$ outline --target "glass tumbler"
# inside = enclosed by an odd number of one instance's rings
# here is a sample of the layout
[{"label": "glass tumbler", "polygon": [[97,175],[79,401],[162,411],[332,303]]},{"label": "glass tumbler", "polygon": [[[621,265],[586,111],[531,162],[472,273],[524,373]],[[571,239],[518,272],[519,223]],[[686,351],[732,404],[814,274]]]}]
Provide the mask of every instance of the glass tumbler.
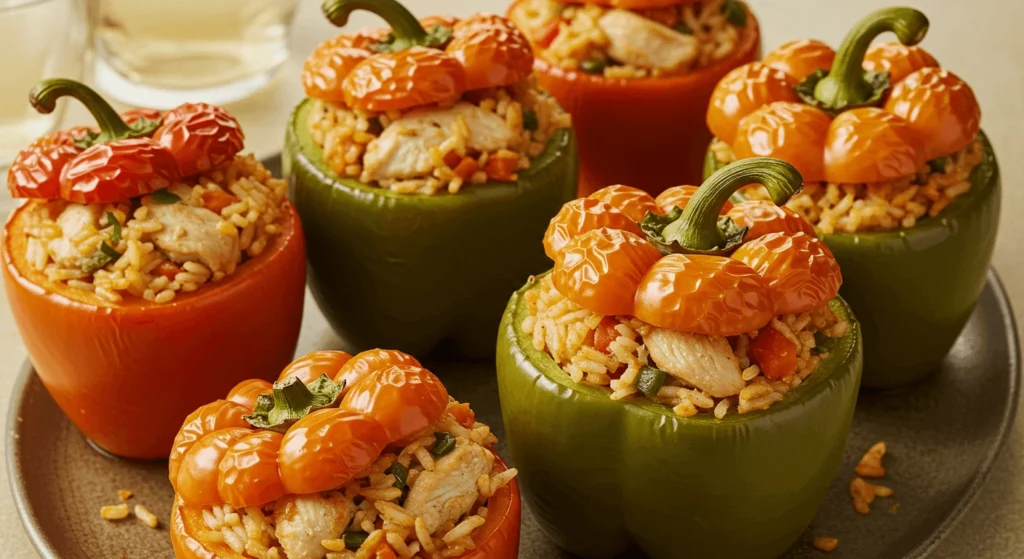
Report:
[{"label": "glass tumbler", "polygon": [[217,104],[224,104],[247,97],[269,83],[275,71],[288,58],[288,40],[298,0],[87,0],[95,55],[95,84],[116,99],[132,105],[168,109],[184,102],[202,101]]},{"label": "glass tumbler", "polygon": [[28,93],[41,79],[55,77],[82,79],[86,47],[86,25],[79,0],[0,0],[0,52],[3,52],[3,76],[0,80],[0,169],[7,167],[18,151],[37,138],[54,130],[60,120],[65,103],[59,103],[56,110],[49,114],[39,114],[28,103]]}]

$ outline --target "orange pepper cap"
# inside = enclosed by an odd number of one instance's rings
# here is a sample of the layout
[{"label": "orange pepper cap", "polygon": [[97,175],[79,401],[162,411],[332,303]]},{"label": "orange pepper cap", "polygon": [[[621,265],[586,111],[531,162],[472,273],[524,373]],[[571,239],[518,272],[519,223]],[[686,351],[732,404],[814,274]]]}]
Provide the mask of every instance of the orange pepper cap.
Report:
[{"label": "orange pepper cap", "polygon": [[659,213],[658,205],[653,197],[645,191],[633,187],[619,184],[621,185],[612,185],[601,189],[591,194],[588,198],[602,201],[617,209],[635,222],[643,219],[647,212]]},{"label": "orange pepper cap", "polygon": [[909,74],[926,67],[938,67],[939,63],[933,56],[923,49],[915,45],[907,45],[897,42],[886,42],[873,45],[866,52],[862,66],[865,71],[888,72],[890,83],[895,85],[905,79]]},{"label": "orange pepper cap", "polygon": [[831,119],[822,111],[806,104],[791,102],[774,102],[759,108],[741,120],[732,147],[737,158],[742,159],[753,157],[773,157],[785,160],[797,168],[806,182],[815,182],[823,180],[825,175],[823,153]]},{"label": "orange pepper cap", "polygon": [[927,160],[923,146],[916,132],[909,122],[898,116],[880,109],[867,107],[846,111],[838,115],[831,124],[825,143],[824,160],[826,181],[837,183],[866,183],[881,182],[911,175],[923,166]]},{"label": "orange pepper cap", "polygon": [[458,60],[438,50],[424,47],[413,47],[405,51],[377,54],[360,62],[346,77],[342,85],[346,104],[353,109],[377,112],[408,109],[423,105],[455,102],[466,89],[466,71]]},{"label": "orange pepper cap", "polygon": [[799,232],[794,234],[772,233],[758,238],[741,246],[732,256],[755,270],[767,281],[777,314],[797,314],[821,307],[837,296],[843,280],[838,263],[826,245],[812,233]]},{"label": "orange pepper cap", "polygon": [[788,42],[774,49],[763,58],[762,63],[785,73],[798,82],[803,80],[816,71],[821,70],[826,71],[830,69],[835,57],[835,52],[829,45],[817,40],[803,39]]},{"label": "orange pepper cap", "polygon": [[753,62],[732,70],[717,84],[711,96],[706,115],[707,125],[713,135],[731,145],[735,139],[740,120],[761,106],[778,101],[798,102],[798,98],[793,89],[797,82],[794,78],[779,70],[759,62]]},{"label": "orange pepper cap", "polygon": [[924,155],[927,160],[949,155],[962,150],[975,140],[979,132],[981,115],[980,107],[972,90],[963,80],[951,72],[940,68],[926,67],[911,73],[894,88],[885,106],[885,110],[906,119],[923,143]]},{"label": "orange pepper cap", "polygon": [[644,238],[630,232],[606,228],[601,228],[589,231],[574,238],[567,244],[553,270],[552,277],[555,288],[571,301],[590,311],[605,315],[629,315],[633,313],[634,297],[641,281],[650,268],[661,259],[662,254]]}]

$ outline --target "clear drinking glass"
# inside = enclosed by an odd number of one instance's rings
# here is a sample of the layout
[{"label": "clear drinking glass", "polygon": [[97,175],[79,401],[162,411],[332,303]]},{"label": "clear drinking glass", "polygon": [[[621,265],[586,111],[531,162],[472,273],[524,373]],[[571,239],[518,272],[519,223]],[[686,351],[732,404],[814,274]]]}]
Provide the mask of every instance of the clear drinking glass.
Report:
[{"label": "clear drinking glass", "polygon": [[269,83],[275,71],[288,58],[288,39],[298,0],[88,0],[96,59],[94,80],[97,86],[118,100],[134,105],[166,109],[188,101],[201,101],[222,104],[245,98]]},{"label": "clear drinking glass", "polygon": [[86,25],[79,0],[0,0],[0,52],[4,53],[0,81],[0,168],[6,167],[17,153],[35,139],[52,131],[60,120],[65,103],[60,103],[54,112],[44,115],[35,111],[28,103],[28,93],[41,79],[55,77],[82,79],[86,46]]}]

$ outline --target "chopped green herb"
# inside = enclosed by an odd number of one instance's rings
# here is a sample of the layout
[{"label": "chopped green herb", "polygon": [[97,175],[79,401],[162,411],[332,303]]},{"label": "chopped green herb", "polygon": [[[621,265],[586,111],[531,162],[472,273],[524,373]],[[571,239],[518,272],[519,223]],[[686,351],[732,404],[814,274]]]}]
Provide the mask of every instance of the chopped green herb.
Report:
[{"label": "chopped green herb", "polygon": [[404,490],[407,484],[408,470],[402,463],[396,460],[390,465],[386,472],[395,476],[396,480],[393,487]]},{"label": "chopped green herb", "polygon": [[603,74],[604,70],[607,65],[605,61],[598,59],[586,59],[579,64],[582,71],[593,74]]},{"label": "chopped green herb", "polygon": [[451,434],[444,432],[440,432],[435,435],[435,442],[431,451],[432,454],[436,459],[444,456],[451,452],[455,447],[456,443],[455,439]]},{"label": "chopped green herb", "polygon": [[339,398],[344,388],[345,382],[334,382],[327,374],[322,374],[319,378],[307,384],[303,384],[296,376],[274,383],[272,393],[260,395],[257,399],[255,408],[251,414],[243,417],[249,424],[258,429],[267,429],[284,433],[294,422],[315,410],[333,405]]},{"label": "chopped green herb", "polygon": [[524,129],[534,131],[539,128],[539,121],[537,116],[534,111],[529,109],[525,109],[522,116],[523,124]]},{"label": "chopped green herb", "polygon": [[107,211],[105,215],[106,217],[106,227],[113,227],[110,238],[110,243],[116,244],[121,240],[122,232],[122,227],[113,212]]},{"label": "chopped green herb", "polygon": [[930,170],[933,173],[944,173],[947,167],[950,162],[950,157],[946,156],[933,159],[927,162]]},{"label": "chopped green herb", "polygon": [[155,203],[165,205],[182,201],[180,197],[164,189],[160,189],[151,194],[151,198]]},{"label": "chopped green herb", "polygon": [[111,262],[119,258],[122,255],[104,241],[101,245],[100,249],[89,256],[84,258],[79,261],[79,267],[85,274],[91,274],[101,269]]},{"label": "chopped green herb", "polygon": [[820,331],[814,333],[815,347],[813,351],[814,354],[828,353],[833,349],[836,341],[835,339],[828,336],[822,332]]},{"label": "chopped green herb", "polygon": [[747,23],[747,15],[746,10],[742,4],[736,0],[728,0],[721,6],[721,13],[724,15],[728,22],[737,27],[745,27]]},{"label": "chopped green herb", "polygon": [[363,544],[370,535],[366,532],[362,531],[347,531],[342,534],[342,538],[346,548],[351,551],[357,551]]},{"label": "chopped green herb", "polygon": [[666,380],[667,376],[666,372],[650,366],[642,366],[635,383],[636,388],[649,397],[654,397],[663,385]]},{"label": "chopped green herb", "polygon": [[678,32],[685,35],[693,35],[693,31],[685,22],[681,21],[672,27]]}]

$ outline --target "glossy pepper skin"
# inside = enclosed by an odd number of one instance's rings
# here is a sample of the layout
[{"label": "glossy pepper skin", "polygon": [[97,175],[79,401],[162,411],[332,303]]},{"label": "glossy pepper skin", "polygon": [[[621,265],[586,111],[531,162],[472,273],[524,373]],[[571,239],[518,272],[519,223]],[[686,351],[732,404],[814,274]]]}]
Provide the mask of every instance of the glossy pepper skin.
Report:
[{"label": "glossy pepper skin", "polygon": [[[580,148],[580,173],[579,196],[586,196],[608,185],[622,183],[638,187],[655,195],[671,185],[698,183],[704,148],[711,135],[704,121],[704,112],[717,82],[734,68],[760,58],[761,41],[758,20],[748,8],[746,27],[741,29],[735,52],[725,59],[687,75],[666,78],[610,79],[582,72],[561,69],[537,57],[534,66],[541,88],[551,93],[572,117]],[[509,6],[509,15],[517,8],[518,1]]]},{"label": "glossy pepper skin", "polygon": [[357,347],[395,347],[412,354],[425,354],[444,341],[451,341],[459,352],[472,357],[490,356],[493,351],[493,332],[509,292],[547,264],[541,243],[549,218],[576,193],[577,163],[575,137],[571,130],[559,130],[529,170],[519,173],[518,182],[474,185],[455,195],[434,196],[401,194],[339,177],[328,168],[306,125],[312,102],[307,100],[296,108],[287,131],[284,154],[285,174],[308,236],[309,287],[334,330]]},{"label": "glossy pepper skin", "polygon": [[[865,348],[864,387],[879,389],[899,387],[915,382],[938,368],[968,320],[981,293],[994,249],[1001,206],[1001,177],[993,149],[984,132],[979,135],[985,158],[971,174],[972,189],[959,197],[937,217],[920,220],[913,228],[885,232],[841,233],[821,236],[840,264],[844,281],[840,292],[861,319]],[[704,174],[708,177],[721,166],[709,149]]]},{"label": "glossy pepper skin", "polygon": [[812,519],[838,469],[853,415],[861,373],[862,343],[856,321],[846,304],[838,297],[829,304],[838,315],[850,322],[851,328],[837,343],[830,357],[799,387],[766,411],[741,415],[733,413],[721,420],[705,415],[682,419],[666,407],[646,401],[613,402],[606,391],[573,383],[546,353],[534,349],[531,338],[520,327],[528,312],[523,293],[537,287],[534,281],[513,294],[499,330],[497,358],[498,382],[508,447],[519,473],[520,486],[542,529],[568,552],[589,559],[613,557],[634,546],[653,559],[704,557],[748,559],[777,557],[796,541]]},{"label": "glossy pepper skin", "polygon": [[144,300],[110,304],[87,292],[47,281],[44,275],[30,268],[25,258],[23,206],[12,213],[0,238],[0,262],[8,303],[37,373],[59,406],[85,436],[110,453],[126,458],[165,459],[183,417],[200,405],[224,393],[241,380],[254,377],[273,380],[294,353],[301,324],[305,279],[305,243],[299,216],[287,201],[280,231],[262,254],[241,265],[235,274],[195,292],[180,295],[171,303],[157,306]]}]

